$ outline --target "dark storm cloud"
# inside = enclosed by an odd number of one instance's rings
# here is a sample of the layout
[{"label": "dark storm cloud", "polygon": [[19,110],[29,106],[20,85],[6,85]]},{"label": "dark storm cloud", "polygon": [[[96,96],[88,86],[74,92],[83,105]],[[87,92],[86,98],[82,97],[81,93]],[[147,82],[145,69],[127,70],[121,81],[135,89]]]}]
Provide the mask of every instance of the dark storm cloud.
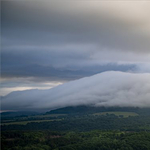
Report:
[{"label": "dark storm cloud", "polygon": [[110,70],[119,71],[125,71],[125,72],[134,70],[135,69],[135,65],[120,65],[112,64],[108,64],[106,65],[100,65],[89,67],[85,67],[84,69],[80,68],[77,69],[79,70],[65,69],[56,69],[52,67],[48,66],[47,68],[47,66],[31,65],[25,65],[11,66],[11,70],[9,67],[5,66],[2,67],[3,73],[2,72],[2,77],[6,77],[4,78],[11,77],[33,77],[33,76],[38,79],[36,81],[40,80],[59,81],[67,81],[81,78],[85,76],[89,76],[98,73]]},{"label": "dark storm cloud", "polygon": [[133,71],[136,66],[131,64],[127,65],[123,65],[115,63],[100,64],[96,64],[91,60],[89,63],[90,59],[88,55],[90,53],[84,53],[84,51],[78,52],[75,51],[73,52],[66,49],[59,52],[59,54],[56,54],[56,49],[52,50],[45,50],[37,48],[36,49],[32,48],[32,54],[31,51],[27,49],[22,51],[19,49],[13,49],[8,51],[8,50],[2,52],[2,61],[3,59],[2,68],[2,77],[41,77],[46,78],[52,81],[55,80],[63,81],[68,80],[77,79],[85,76],[89,76],[98,73],[105,71],[111,70],[118,71]]}]

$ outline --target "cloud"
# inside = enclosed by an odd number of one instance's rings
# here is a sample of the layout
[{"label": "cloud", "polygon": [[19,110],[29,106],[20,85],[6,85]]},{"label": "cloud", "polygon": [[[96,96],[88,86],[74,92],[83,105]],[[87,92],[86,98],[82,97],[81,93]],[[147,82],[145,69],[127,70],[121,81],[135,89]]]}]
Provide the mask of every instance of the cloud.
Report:
[{"label": "cloud", "polygon": [[[120,2],[89,1],[73,1],[69,2],[61,1],[63,2],[45,1],[39,1],[35,3],[35,1],[26,1],[18,2],[20,1],[4,2],[3,0],[2,5],[2,35],[6,40],[4,41],[10,40],[10,44],[16,44],[19,40],[19,44],[37,45],[55,45],[67,43],[73,43],[78,44],[82,43],[86,44],[91,43],[98,46],[110,49],[115,49],[121,51],[128,51],[144,53],[149,53],[150,26],[149,11],[150,6],[150,2],[147,1],[143,2],[138,1],[134,2]],[[10,39],[13,39],[12,43]]]},{"label": "cloud", "polygon": [[[19,63],[13,61],[14,65],[9,66],[11,63],[12,54],[10,59],[6,61],[8,63],[2,65],[1,68],[3,72],[1,76],[1,88],[0,95],[3,96],[13,91],[24,89],[35,89],[33,88],[41,89],[53,87],[59,85],[56,83],[64,83],[73,80],[85,77],[85,76],[89,76],[106,71],[112,70],[117,71],[125,71],[123,72],[131,71],[135,70],[136,66],[137,65],[129,64],[119,64],[115,63],[101,64],[97,65],[95,64],[91,65],[87,65],[88,61],[87,63],[83,65],[73,65],[69,66],[66,68],[56,68],[48,65],[44,66],[38,65],[33,65],[29,64],[24,61],[21,57]],[[81,64],[80,60],[78,63]]]},{"label": "cloud", "polygon": [[135,70],[136,72],[145,73],[145,72],[150,73],[150,63],[142,63],[138,65],[132,70]]},{"label": "cloud", "polygon": [[1,87],[0,96],[4,96],[14,91],[19,91],[31,89],[49,89],[61,84],[63,84],[63,82],[54,81],[50,81],[50,80],[46,78],[42,78],[28,77],[23,77],[25,78],[19,77],[14,77],[8,78],[10,77],[4,78],[2,76],[1,81]]},{"label": "cloud", "polygon": [[88,105],[101,106],[121,106],[144,107],[150,107],[150,99],[149,101],[150,93],[150,73],[139,74],[110,71],[108,72],[101,73],[90,77],[86,77],[78,80],[68,82],[51,89],[43,90],[29,90],[23,91],[13,92],[2,98],[2,110],[39,110],[43,109],[48,110],[68,106]]},{"label": "cloud", "polygon": [[[39,66],[39,71],[43,66],[43,70],[48,70],[40,72],[49,72],[50,69],[52,74],[54,70],[60,68],[64,70],[84,67],[112,63],[125,63],[127,64],[132,63],[134,64],[142,62],[150,62],[149,58],[150,56],[150,47],[149,43],[150,35],[150,25],[149,12],[150,2],[138,2],[140,1],[132,2],[120,2],[86,1],[56,2],[43,0],[45,1],[2,1],[2,74],[12,76],[16,73],[25,75],[30,73],[35,76],[35,66]],[[31,68],[30,71],[27,69]],[[25,72],[26,68],[28,71]]]},{"label": "cloud", "polygon": [[[30,0],[28,1],[2,1],[1,6],[2,10],[1,21],[1,37],[2,49],[1,53],[2,65],[1,69],[2,77],[6,79],[3,83],[5,89],[2,90],[6,93],[11,89],[17,89],[20,87],[25,88],[24,84],[28,78],[32,78],[32,81],[38,82],[38,88],[44,85],[40,85],[41,81],[52,82],[64,82],[77,79],[106,71],[121,71],[140,72],[144,73],[148,71],[150,60],[150,20],[149,16],[150,12],[150,1],[89,1],[47,1],[49,0],[35,1]],[[14,84],[16,81],[8,82],[11,77],[12,81],[14,78],[22,78],[19,84]],[[34,87],[35,82],[32,82],[25,87]],[[14,87],[12,87],[12,82],[13,82]],[[145,63],[143,66],[140,64]]]}]

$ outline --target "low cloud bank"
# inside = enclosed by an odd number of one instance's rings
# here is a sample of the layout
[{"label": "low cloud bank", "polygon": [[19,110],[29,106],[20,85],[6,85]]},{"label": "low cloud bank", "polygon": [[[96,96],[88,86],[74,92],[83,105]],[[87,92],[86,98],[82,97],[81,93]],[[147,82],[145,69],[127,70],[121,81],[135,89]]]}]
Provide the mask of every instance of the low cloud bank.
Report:
[{"label": "low cloud bank", "polygon": [[2,110],[44,110],[51,109],[69,106],[87,105],[102,106],[121,106],[144,107],[150,107],[150,73],[143,73],[139,74],[119,72],[115,71],[111,71],[102,73],[89,77],[86,77],[81,79],[69,82],[51,89],[45,90],[30,90],[13,92],[4,97],[2,97],[1,102],[2,106]]}]

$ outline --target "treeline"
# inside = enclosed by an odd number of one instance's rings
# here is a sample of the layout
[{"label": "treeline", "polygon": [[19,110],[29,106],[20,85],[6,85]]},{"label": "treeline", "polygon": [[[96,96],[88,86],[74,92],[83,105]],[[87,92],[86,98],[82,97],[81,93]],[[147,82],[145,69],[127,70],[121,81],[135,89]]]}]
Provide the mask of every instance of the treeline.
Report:
[{"label": "treeline", "polygon": [[102,131],[98,130],[87,132],[53,132],[48,130],[46,131],[19,131],[21,132],[15,131],[3,131],[2,134],[2,150],[150,150],[150,133],[148,132],[134,132],[112,131]]},{"label": "treeline", "polygon": [[84,114],[84,115],[87,114],[91,114],[101,112],[112,112],[110,111],[115,112],[113,111],[117,112],[115,111],[128,112],[134,112],[138,114],[144,116],[142,115],[146,116],[148,115],[149,117],[150,108],[146,108],[132,107],[96,107],[92,106],[94,107],[90,106],[78,106],[74,107],[66,107],[53,110],[50,111],[45,114],[70,114],[68,115],[75,114],[81,114],[79,115]]},{"label": "treeline", "polygon": [[97,116],[92,115],[78,116],[73,116],[67,117],[64,119],[58,121],[54,120],[55,121],[41,122],[33,122],[29,123],[26,125],[2,125],[2,130],[44,130],[63,131],[81,131],[100,130],[113,130],[132,131],[150,131],[150,117],[148,116],[137,116],[124,118],[122,117],[118,117],[112,114],[104,116],[103,115]]}]

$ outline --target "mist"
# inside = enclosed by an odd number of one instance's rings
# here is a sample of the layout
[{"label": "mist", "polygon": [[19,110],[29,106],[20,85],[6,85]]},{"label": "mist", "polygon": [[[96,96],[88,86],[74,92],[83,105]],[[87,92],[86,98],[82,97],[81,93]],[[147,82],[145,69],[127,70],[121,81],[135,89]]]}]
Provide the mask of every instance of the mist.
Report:
[{"label": "mist", "polygon": [[36,89],[32,90],[19,91],[13,92],[1,98],[1,102],[2,106],[2,110],[49,110],[69,106],[89,105],[98,107],[99,106],[112,107],[110,106],[131,107],[150,107],[150,73],[141,73],[137,74],[133,73],[129,73],[114,71],[107,71],[109,72],[100,73],[89,77],[85,77],[77,80],[68,82],[51,89],[45,90],[40,90]]}]

